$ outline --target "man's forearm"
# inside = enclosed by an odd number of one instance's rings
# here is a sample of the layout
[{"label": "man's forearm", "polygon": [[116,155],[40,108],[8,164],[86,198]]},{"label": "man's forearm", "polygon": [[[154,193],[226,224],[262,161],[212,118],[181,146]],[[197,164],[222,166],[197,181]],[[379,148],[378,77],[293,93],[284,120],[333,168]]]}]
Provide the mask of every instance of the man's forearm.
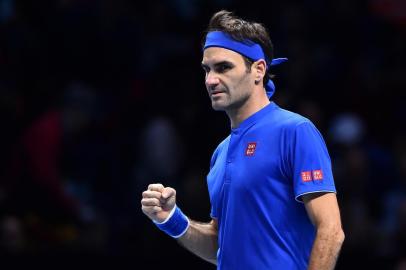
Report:
[{"label": "man's forearm", "polygon": [[217,225],[213,221],[209,223],[202,223],[190,220],[190,225],[186,233],[181,237],[178,240],[180,244],[193,253],[205,260],[214,264],[217,264],[217,256],[218,242],[217,244],[218,236]]},{"label": "man's forearm", "polygon": [[343,232],[341,228],[333,228],[335,229],[327,228],[319,228],[317,232],[316,238],[313,246],[310,258],[308,270],[333,270],[336,264],[337,259],[343,242],[345,237]]}]

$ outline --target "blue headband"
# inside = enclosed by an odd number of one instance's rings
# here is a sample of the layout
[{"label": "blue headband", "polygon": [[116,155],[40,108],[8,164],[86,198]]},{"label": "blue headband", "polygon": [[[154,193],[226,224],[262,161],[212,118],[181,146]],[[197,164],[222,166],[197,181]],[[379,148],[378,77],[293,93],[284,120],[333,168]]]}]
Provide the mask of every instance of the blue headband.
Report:
[{"label": "blue headband", "polygon": [[[266,62],[268,67],[271,66],[277,65],[286,61],[287,61],[287,58],[277,58],[270,61],[265,55],[260,45],[250,40],[247,40],[243,42],[238,41],[232,38],[227,34],[223,32],[219,31],[215,31],[207,33],[205,44],[203,50],[210,47],[220,47],[234,51],[242,55],[255,61],[263,58]],[[275,86],[272,80],[270,79],[265,87],[268,98],[270,98],[274,94],[275,90]]]}]

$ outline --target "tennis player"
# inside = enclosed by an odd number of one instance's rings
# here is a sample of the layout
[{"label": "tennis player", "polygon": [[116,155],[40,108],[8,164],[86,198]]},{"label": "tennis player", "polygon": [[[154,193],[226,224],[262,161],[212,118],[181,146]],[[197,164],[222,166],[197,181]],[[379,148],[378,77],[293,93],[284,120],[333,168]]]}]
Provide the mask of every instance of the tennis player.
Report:
[{"label": "tennis player", "polygon": [[244,20],[225,10],[216,13],[212,16],[204,39],[202,66],[205,72],[205,83],[213,109],[225,111],[231,122],[230,135],[219,144],[213,154],[207,180],[211,204],[211,221],[207,223],[196,222],[188,218],[176,204],[176,190],[161,184],[151,184],[142,195],[142,210],[158,228],[179,241],[181,245],[202,258],[217,265],[219,270],[270,270],[301,270],[305,269],[320,270],[334,269],[344,238],[329,154],[321,134],[308,118],[281,108],[271,99],[275,89],[270,73],[270,67],[287,59],[273,59],[273,48],[268,32],[261,24]]}]

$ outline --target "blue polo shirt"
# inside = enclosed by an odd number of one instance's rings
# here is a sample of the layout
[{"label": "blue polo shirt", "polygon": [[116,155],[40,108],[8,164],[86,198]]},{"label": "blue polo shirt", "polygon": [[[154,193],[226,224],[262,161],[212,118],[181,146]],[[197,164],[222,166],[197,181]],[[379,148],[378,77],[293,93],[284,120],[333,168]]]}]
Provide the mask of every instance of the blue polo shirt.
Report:
[{"label": "blue polo shirt", "polygon": [[269,269],[276,270],[301,270],[306,269],[315,236],[315,230],[300,199],[302,195],[315,192],[335,192],[330,158],[321,134],[309,120],[295,113],[282,109],[272,102],[242,122],[239,127],[231,130],[231,134],[218,146],[212,157],[207,180],[211,204],[211,216],[218,220],[219,232],[218,269],[225,270]]}]

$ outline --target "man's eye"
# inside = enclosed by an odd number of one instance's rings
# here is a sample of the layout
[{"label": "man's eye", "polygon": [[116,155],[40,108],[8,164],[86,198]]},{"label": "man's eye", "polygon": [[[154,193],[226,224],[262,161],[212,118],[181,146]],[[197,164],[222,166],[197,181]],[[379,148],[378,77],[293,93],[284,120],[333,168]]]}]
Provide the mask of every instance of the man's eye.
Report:
[{"label": "man's eye", "polygon": [[228,65],[219,65],[217,68],[217,72],[222,73],[230,69],[231,67]]}]

